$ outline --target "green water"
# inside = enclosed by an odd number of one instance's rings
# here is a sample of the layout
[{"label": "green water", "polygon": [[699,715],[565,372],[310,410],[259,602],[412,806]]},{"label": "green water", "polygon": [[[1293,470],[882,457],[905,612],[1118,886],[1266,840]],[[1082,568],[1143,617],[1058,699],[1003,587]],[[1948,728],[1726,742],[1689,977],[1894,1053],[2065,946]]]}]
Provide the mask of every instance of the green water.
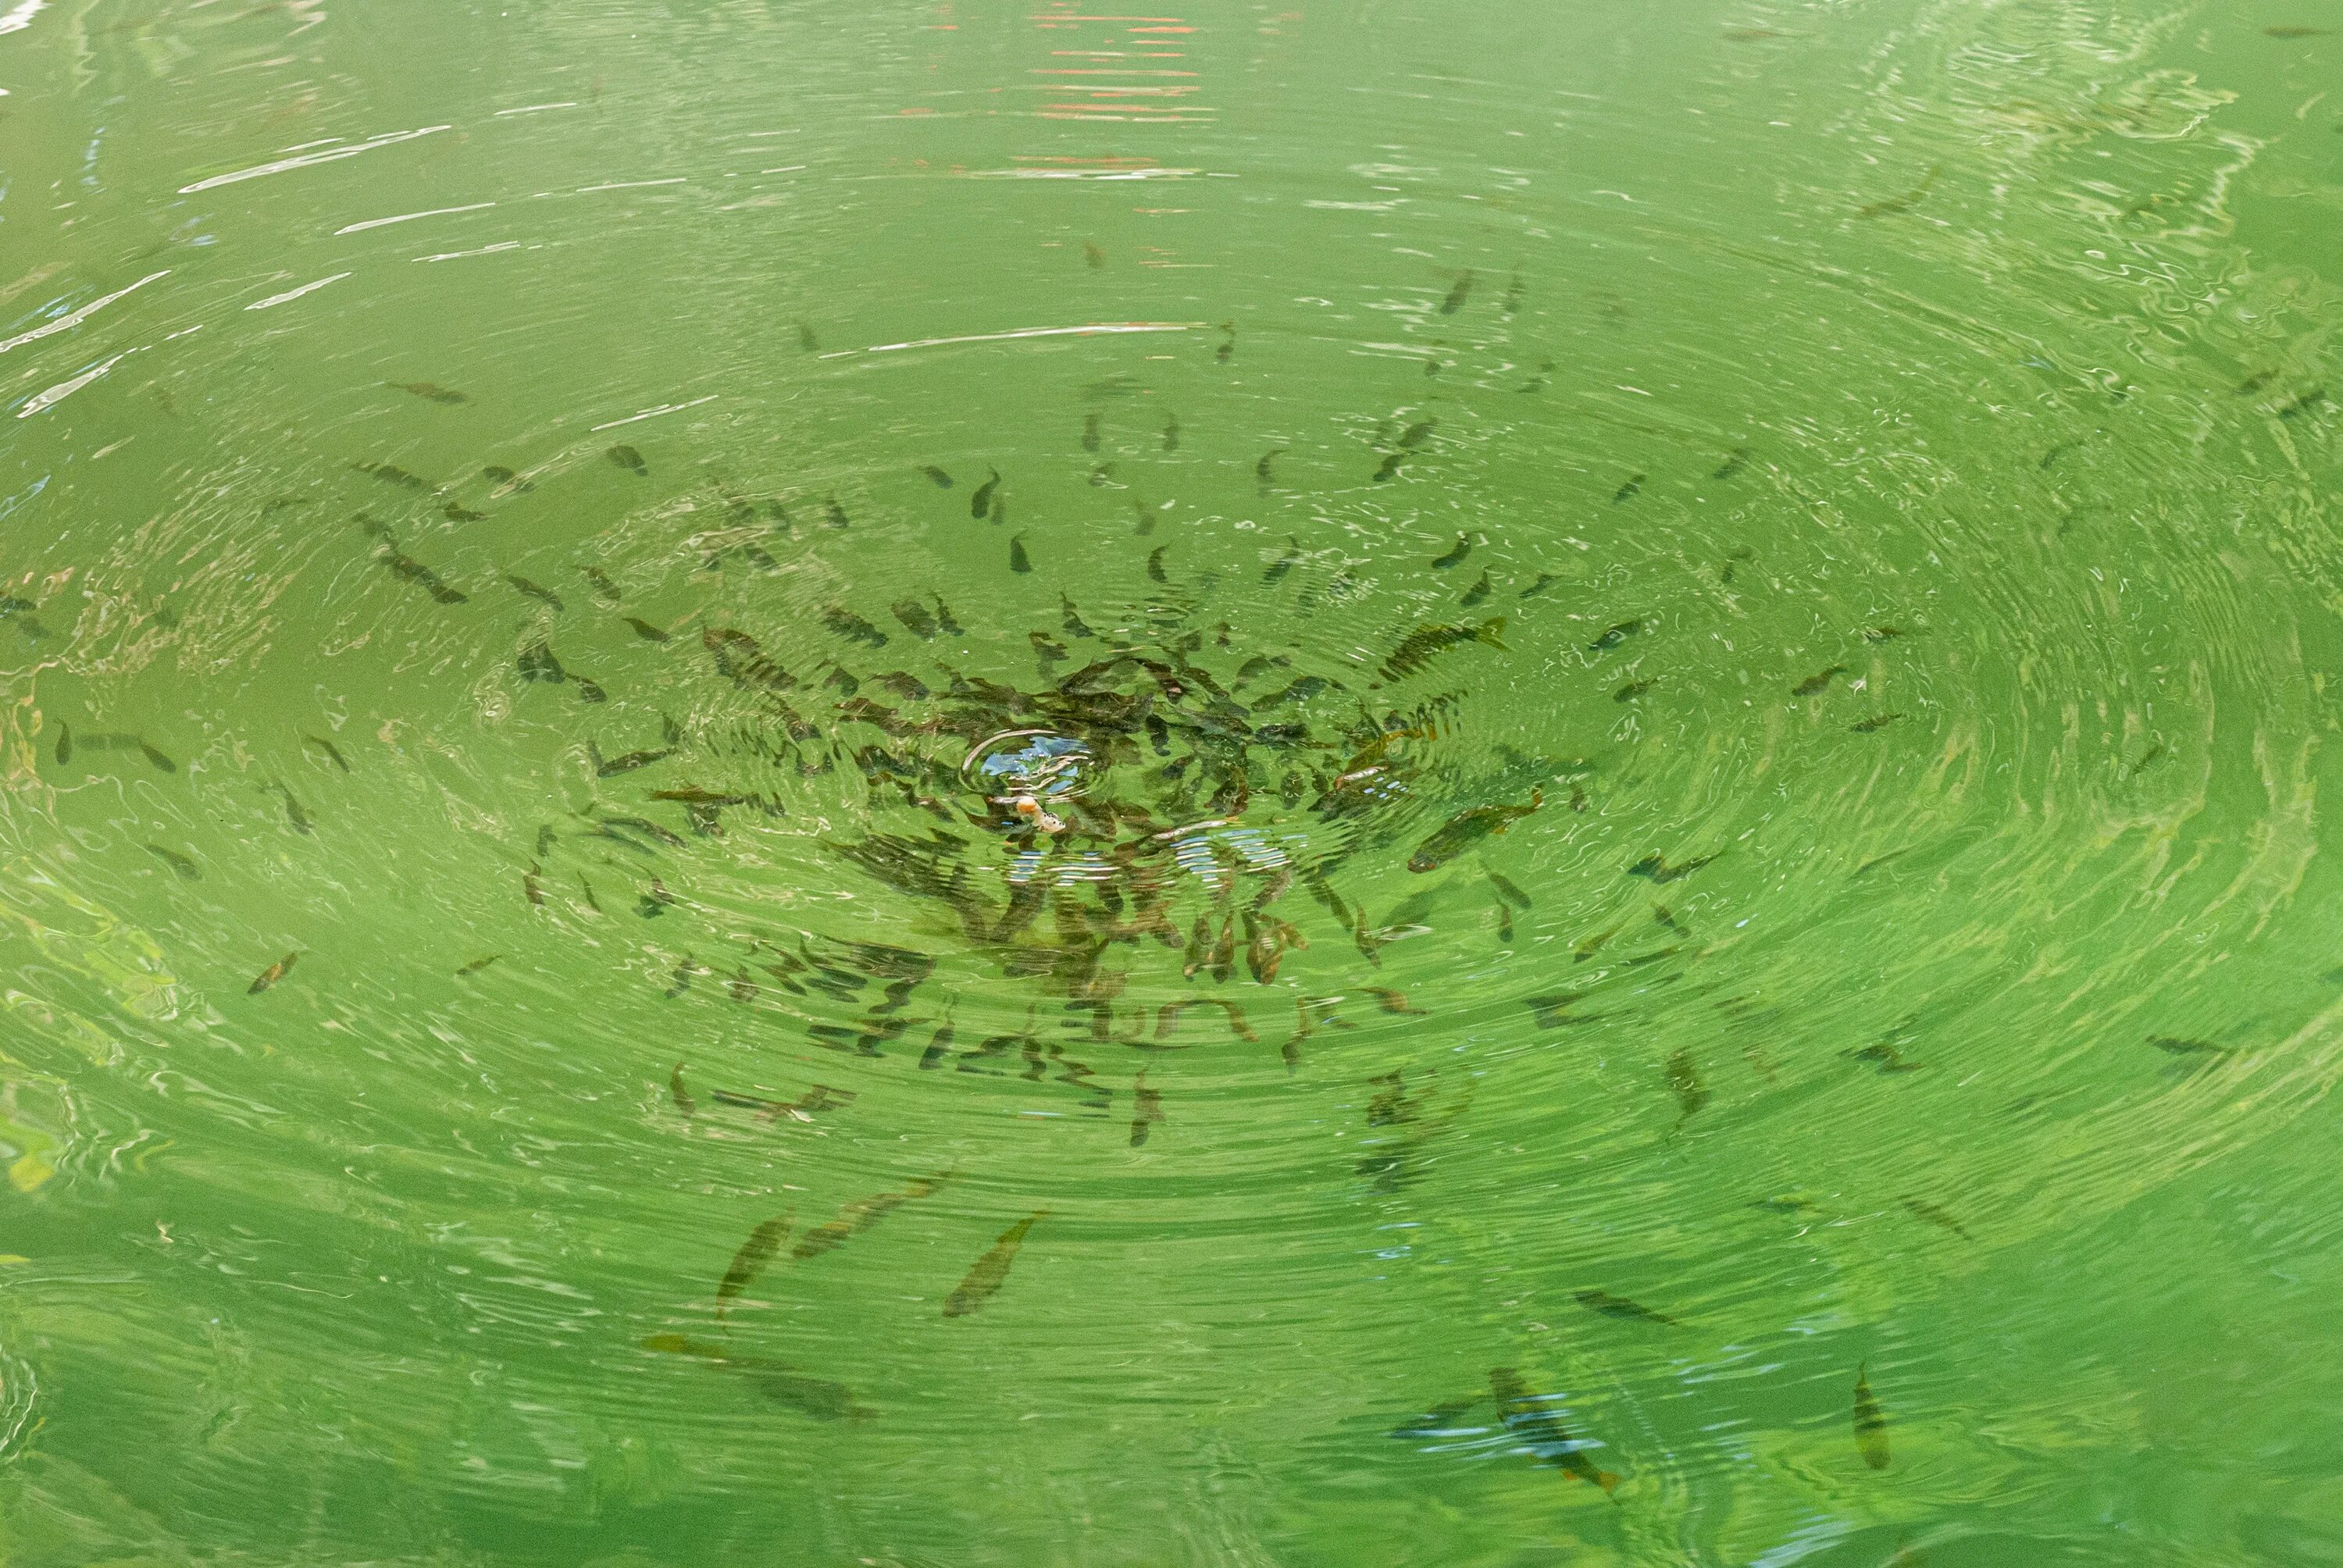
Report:
[{"label": "green water", "polygon": [[[2208,1564],[2343,1563],[2335,1081],[2343,1020],[2328,819],[2343,627],[2335,214],[2343,195],[2343,35],[2331,6],[1972,3],[1215,6],[1172,17],[1002,6],[222,5],[29,0],[0,11],[0,1561],[14,1564]],[[1043,832],[962,779],[970,745],[1016,728],[1081,740],[1089,755]]]}]

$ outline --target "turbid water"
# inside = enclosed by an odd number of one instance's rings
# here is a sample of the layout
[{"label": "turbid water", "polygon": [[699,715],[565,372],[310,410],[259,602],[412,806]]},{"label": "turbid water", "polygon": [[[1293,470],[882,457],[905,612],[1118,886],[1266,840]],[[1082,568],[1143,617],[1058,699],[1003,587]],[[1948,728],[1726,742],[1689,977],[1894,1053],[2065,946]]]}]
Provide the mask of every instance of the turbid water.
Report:
[{"label": "turbid water", "polygon": [[0,12],[0,1562],[42,1564],[2288,1564],[2343,1561],[2335,1077],[2343,1054],[2343,856],[2328,852],[2343,568],[2337,518],[2343,23],[2325,0],[2239,7],[1965,3],[1217,6],[1180,16],[960,6],[23,4]]}]

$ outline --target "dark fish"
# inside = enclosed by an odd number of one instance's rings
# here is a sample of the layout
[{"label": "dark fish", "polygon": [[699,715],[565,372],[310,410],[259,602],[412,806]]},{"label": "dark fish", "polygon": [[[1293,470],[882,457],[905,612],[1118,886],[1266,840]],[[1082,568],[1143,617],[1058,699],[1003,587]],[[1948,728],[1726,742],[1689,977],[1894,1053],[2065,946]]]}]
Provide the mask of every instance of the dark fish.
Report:
[{"label": "dark fish", "polygon": [[792,1261],[802,1261],[839,1246],[852,1236],[868,1230],[898,1206],[931,1195],[949,1178],[940,1176],[911,1181],[903,1191],[881,1192],[847,1202],[833,1219],[806,1233],[791,1251]]},{"label": "dark fish", "polygon": [[1096,453],[1101,447],[1101,415],[1094,412],[1085,415],[1081,446],[1085,452]]},{"label": "dark fish", "polygon": [[1655,883],[1664,884],[1692,874],[1715,859],[1715,855],[1699,857],[1670,867],[1663,856],[1654,853],[1639,861],[1630,868],[1628,874],[1648,878]]},{"label": "dark fish", "polygon": [[501,954],[489,954],[468,961],[455,971],[457,978],[465,978],[475,974],[499,960]]},{"label": "dark fish", "polygon": [[393,465],[362,462],[351,465],[357,470],[368,473],[388,483],[403,487],[420,491],[428,488],[427,481]]},{"label": "dark fish", "polygon": [[273,789],[280,794],[285,803],[288,823],[297,831],[306,835],[314,831],[310,820],[290,790],[279,782],[259,787],[264,793]]},{"label": "dark fish", "polygon": [[656,643],[664,643],[672,639],[670,634],[636,617],[625,617],[625,621],[640,638]]},{"label": "dark fish", "polygon": [[1745,447],[1734,448],[1724,462],[1712,473],[1712,479],[1720,481],[1732,478],[1746,466],[1749,450]]},{"label": "dark fish", "polygon": [[1433,568],[1443,570],[1462,564],[1471,554],[1474,545],[1467,534],[1460,532],[1452,549],[1431,562]]},{"label": "dark fish", "polygon": [[821,610],[821,619],[832,632],[845,638],[876,648],[884,648],[889,640],[886,635],[870,622],[841,607],[832,606]]},{"label": "dark fish", "polygon": [[717,1290],[718,1313],[720,1322],[725,1303],[741,1295],[776,1254],[786,1240],[793,1222],[793,1212],[787,1212],[759,1224],[739,1248]]},{"label": "dark fish", "polygon": [[991,500],[1001,481],[997,469],[991,469],[988,479],[973,492],[970,503],[970,517],[980,521],[986,517]]},{"label": "dark fish", "polygon": [[463,507],[451,501],[442,505],[442,515],[450,520],[463,522],[484,520],[488,514]]},{"label": "dark fish", "polygon": [[608,699],[607,693],[598,683],[582,676],[572,676],[581,699],[588,703],[597,704],[607,702]]},{"label": "dark fish", "polygon": [[2289,421],[2300,417],[2328,399],[2323,387],[2304,393],[2276,410],[2278,418]]},{"label": "dark fish", "polygon": [[517,668],[523,679],[561,684],[568,678],[567,673],[546,642],[539,641],[524,647],[517,656]]},{"label": "dark fish", "polygon": [[1159,584],[1168,585],[1168,579],[1163,568],[1163,558],[1169,547],[1159,547],[1151,552],[1148,558],[1146,571],[1150,579]]},{"label": "dark fish", "polygon": [[1093,487],[1105,487],[1113,484],[1113,475],[1115,465],[1111,460],[1094,467],[1088,477],[1088,483]]},{"label": "dark fish", "polygon": [[1032,571],[1032,566],[1022,542],[1022,535],[1012,537],[1010,542],[1009,563],[1011,571],[1024,575]]},{"label": "dark fish", "polygon": [[930,688],[908,672],[900,670],[884,673],[875,678],[877,683],[908,701],[922,700],[932,695]]},{"label": "dark fish", "polygon": [[1094,638],[1096,634],[1080,617],[1076,608],[1071,598],[1061,595],[1061,627],[1071,636],[1079,639]]},{"label": "dark fish", "polygon": [[1640,490],[1646,476],[1641,473],[1636,473],[1629,477],[1614,493],[1613,499],[1614,504],[1623,503],[1632,498]]},{"label": "dark fish", "polygon": [[1681,1326],[1678,1320],[1644,1306],[1633,1301],[1614,1296],[1601,1290],[1586,1290],[1574,1292],[1574,1296],[1579,1304],[1593,1312],[1617,1318],[1646,1322],[1671,1326]]},{"label": "dark fish", "polygon": [[1501,899],[1517,910],[1526,911],[1533,908],[1533,900],[1513,882],[1497,872],[1489,871],[1485,874]]},{"label": "dark fish", "polygon": [[1624,684],[1613,693],[1614,701],[1623,704],[1638,699],[1648,692],[1657,682],[1654,678],[1645,678]]},{"label": "dark fish", "polygon": [[1900,196],[1881,200],[1858,208],[1855,215],[1860,217],[1870,218],[1901,214],[1912,208],[1928,194],[1939,176],[1942,168],[1938,166],[1930,168],[1920,184]]},{"label": "dark fish", "polygon": [[1263,491],[1274,487],[1273,460],[1284,452],[1286,448],[1273,448],[1258,459],[1255,467],[1257,483]]},{"label": "dark fish", "polygon": [[515,470],[502,466],[491,465],[482,468],[482,477],[493,483],[525,492],[534,489],[533,484],[520,478]]},{"label": "dark fish", "polygon": [[533,906],[541,907],[545,901],[541,887],[538,881],[539,867],[533,863],[524,874],[524,892],[528,902]]},{"label": "dark fish", "polygon": [[548,605],[558,612],[565,608],[563,602],[557,595],[525,578],[511,574],[507,574],[508,580],[517,590]]},{"label": "dark fish", "polygon": [[590,738],[588,743],[588,759],[592,762],[598,778],[615,777],[662,760],[675,753],[672,746],[656,750],[647,749],[634,751],[611,759],[604,759]]},{"label": "dark fish", "polygon": [[1526,806],[1485,806],[1473,809],[1456,816],[1423,840],[1408,860],[1408,869],[1420,873],[1437,869],[1483,837],[1506,831],[1513,821],[1537,811],[1543,805],[1542,789],[1534,789],[1531,800]]},{"label": "dark fish", "polygon": [[1333,683],[1324,678],[1306,676],[1298,678],[1281,690],[1262,699],[1254,705],[1257,710],[1273,708],[1288,702],[1305,702],[1329,689]]},{"label": "dark fish", "polygon": [[2299,25],[2280,25],[2263,28],[2264,35],[2276,39],[2289,40],[2328,35],[2330,30]]},{"label": "dark fish", "polygon": [[1873,733],[1905,717],[1899,712],[1891,711],[1875,716],[1850,725],[1849,729],[1853,732],[1862,734]]},{"label": "dark fish", "polygon": [[1438,307],[1441,315],[1455,315],[1467,301],[1474,280],[1474,273],[1467,268],[1455,281]]},{"label": "dark fish", "polygon": [[1411,424],[1402,432],[1395,444],[1399,449],[1412,450],[1422,446],[1438,427],[1437,418],[1428,418]]},{"label": "dark fish", "polygon": [[820,349],[818,338],[810,327],[800,321],[795,325],[798,337],[802,351],[809,353],[818,353]]},{"label": "dark fish", "polygon": [[954,482],[951,476],[939,467],[932,465],[925,465],[920,469],[938,487],[948,489],[953,487]]},{"label": "dark fish", "polygon": [[1459,599],[1459,607],[1468,608],[1477,606],[1490,597],[1493,588],[1489,574],[1484,569],[1472,587]]},{"label": "dark fish", "polygon": [[1853,1059],[1875,1061],[1878,1064],[1876,1070],[1881,1075],[1893,1075],[1920,1070],[1926,1065],[1904,1060],[1896,1046],[1883,1041],[1844,1053]]},{"label": "dark fish", "polygon": [[428,568],[400,552],[387,549],[376,558],[377,562],[402,578],[415,583],[427,590],[437,602],[451,605],[466,603],[468,596],[448,587]]},{"label": "dark fish", "polygon": [[385,385],[430,401],[447,405],[463,404],[470,399],[464,394],[427,381],[405,384],[386,382]]},{"label": "dark fish", "polygon": [[1021,1221],[1003,1232],[991,1248],[978,1260],[944,1303],[943,1316],[957,1317],[972,1313],[1001,1288],[1021,1246],[1034,1224],[1051,1211],[1044,1208]]},{"label": "dark fish", "polygon": [[598,596],[612,603],[618,602],[622,597],[620,589],[603,569],[597,566],[588,566],[582,568],[582,573],[594,586]]},{"label": "dark fish", "polygon": [[142,739],[134,738],[138,748],[146,759],[160,771],[166,773],[176,773],[178,766],[169,757]]},{"label": "dark fish", "polygon": [[1303,558],[1304,554],[1294,537],[1289,535],[1289,548],[1280,558],[1264,570],[1262,580],[1264,585],[1276,583],[1290,572]]},{"label": "dark fish", "polygon": [[1141,1147],[1148,1141],[1151,1124],[1161,1122],[1164,1119],[1161,1104],[1161,1092],[1145,1087],[1145,1071],[1142,1068],[1133,1083],[1133,1116],[1130,1127],[1129,1142],[1131,1147]]},{"label": "dark fish", "polygon": [[672,1101],[679,1112],[688,1120],[695,1114],[697,1108],[696,1101],[688,1092],[683,1076],[684,1063],[679,1061],[672,1069],[669,1086]]},{"label": "dark fish", "polygon": [[1940,1207],[1924,1200],[1906,1197],[1900,1200],[1901,1205],[1916,1217],[1950,1231],[1967,1241],[1975,1240],[1958,1220]]},{"label": "dark fish", "polygon": [[1526,598],[1542,593],[1555,582],[1561,579],[1552,574],[1540,573],[1534,581],[1516,596],[1521,598]]},{"label": "dark fish", "polygon": [[1834,665],[1805,679],[1792,689],[1792,696],[1803,698],[1819,694],[1827,689],[1834,678],[1845,672],[1845,666]]},{"label": "dark fish", "polygon": [[248,987],[247,994],[258,994],[268,990],[280,980],[297,960],[298,953],[293,951],[267,968]]},{"label": "dark fish", "polygon": [[869,1420],[875,1412],[855,1402],[851,1390],[843,1384],[800,1374],[788,1363],[769,1358],[734,1355],[725,1344],[690,1339],[677,1333],[657,1333],[641,1341],[644,1350],[692,1356],[744,1376],[763,1396],[821,1420]]},{"label": "dark fish", "polygon": [[1621,1477],[1597,1468],[1555,1417],[1547,1401],[1530,1395],[1512,1368],[1494,1368],[1490,1372],[1490,1386],[1496,1402],[1499,1418],[1510,1435],[1522,1439],[1539,1461],[1552,1464],[1575,1478],[1594,1483],[1607,1494],[1614,1491]]},{"label": "dark fish", "polygon": [[1891,626],[1865,628],[1862,634],[1865,641],[1875,643],[1883,642],[1908,635],[1901,628]]},{"label": "dark fish", "polygon": [[1646,628],[1641,618],[1614,624],[1588,647],[1590,651],[1604,651],[1615,647],[1628,637],[1639,634]]},{"label": "dark fish", "polygon": [[61,766],[67,764],[72,757],[72,738],[69,725],[61,724],[55,751],[55,761]]},{"label": "dark fish", "polygon": [[1029,641],[1041,659],[1045,671],[1053,664],[1067,660],[1071,656],[1065,646],[1038,630],[1028,633]]},{"label": "dark fish", "polygon": [[1236,340],[1236,331],[1233,322],[1222,323],[1220,329],[1224,335],[1224,340],[1216,347],[1214,356],[1216,363],[1225,364],[1232,357]]},{"label": "dark fish", "polygon": [[2184,1058],[2213,1058],[2234,1054],[2233,1049],[2197,1040],[2163,1036],[2152,1036],[2148,1040],[2149,1044],[2169,1054]]},{"label": "dark fish", "polygon": [[1134,533],[1141,538],[1151,535],[1154,530],[1158,518],[1158,509],[1134,496],[1132,503],[1135,516]]},{"label": "dark fish", "polygon": [[850,519],[842,506],[834,496],[825,498],[825,517],[828,527],[838,529],[845,529],[850,527]]},{"label": "dark fish", "polygon": [[1679,1125],[1706,1104],[1713,1095],[1703,1082],[1689,1048],[1683,1048],[1672,1054],[1664,1065],[1666,1080],[1680,1106]]},{"label": "dark fish", "polygon": [[902,623],[902,628],[921,640],[931,640],[935,636],[935,618],[928,614],[928,607],[916,600],[895,600],[887,611]]},{"label": "dark fish", "polygon": [[1485,620],[1476,627],[1449,626],[1424,626],[1410,633],[1378,669],[1379,680],[1387,681],[1411,675],[1423,668],[1433,656],[1451,648],[1477,641],[1503,651],[1506,646],[1501,639],[1507,620],[1503,616]]},{"label": "dark fish", "polygon": [[1858,1367],[1858,1377],[1853,1394],[1853,1427],[1858,1448],[1866,1465],[1873,1470],[1885,1470],[1891,1462],[1885,1412],[1872,1392],[1865,1378],[1866,1362]]},{"label": "dark fish", "polygon": [[620,444],[608,448],[605,457],[614,464],[640,477],[648,475],[647,464],[638,450],[629,445]]},{"label": "dark fish", "polygon": [[1372,477],[1373,483],[1388,482],[1396,477],[1403,458],[1402,452],[1395,451],[1387,455]]},{"label": "dark fish", "polygon": [[949,637],[957,638],[965,635],[963,628],[957,623],[948,608],[939,596],[930,596],[935,599],[938,624],[943,634]]},{"label": "dark fish", "polygon": [[149,843],[146,848],[162,859],[183,879],[193,880],[201,879],[201,872],[196,863],[189,857],[169,849],[157,844]]},{"label": "dark fish", "polygon": [[1162,432],[1162,449],[1168,452],[1178,450],[1180,442],[1180,427],[1175,415],[1167,415],[1167,420]]}]

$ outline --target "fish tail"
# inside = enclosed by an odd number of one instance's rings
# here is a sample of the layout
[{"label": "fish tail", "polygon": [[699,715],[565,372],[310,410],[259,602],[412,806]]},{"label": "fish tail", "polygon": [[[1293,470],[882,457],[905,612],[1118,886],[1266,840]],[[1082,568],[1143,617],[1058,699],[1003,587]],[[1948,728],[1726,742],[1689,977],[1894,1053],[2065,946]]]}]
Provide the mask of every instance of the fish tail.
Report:
[{"label": "fish tail", "polygon": [[1473,632],[1474,639],[1498,649],[1509,651],[1501,638],[1506,626],[1506,617],[1497,616],[1483,622]]},{"label": "fish tail", "polygon": [[1614,1473],[1597,1470],[1594,1473],[1594,1480],[1606,1495],[1614,1493],[1620,1483],[1621,1477]]}]

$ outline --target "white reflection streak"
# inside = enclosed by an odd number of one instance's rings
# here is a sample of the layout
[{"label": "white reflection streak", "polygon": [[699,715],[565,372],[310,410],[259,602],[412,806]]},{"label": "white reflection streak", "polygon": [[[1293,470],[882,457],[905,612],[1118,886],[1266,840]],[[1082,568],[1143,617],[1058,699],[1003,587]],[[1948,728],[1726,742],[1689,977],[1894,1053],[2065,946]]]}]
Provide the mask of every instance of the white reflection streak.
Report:
[{"label": "white reflection streak", "polygon": [[105,296],[65,316],[4,341],[0,341],[0,354],[25,344],[75,326],[106,306],[168,274],[169,268],[150,275],[112,294]]},{"label": "white reflection streak", "polygon": [[29,26],[33,16],[46,6],[47,0],[22,0],[19,4],[0,16],[0,35],[20,31]]},{"label": "white reflection streak", "polygon": [[51,407],[104,376],[122,358],[137,349],[125,351],[103,362],[93,368],[65,381],[48,387],[30,399],[15,417],[20,419],[28,417]]},{"label": "white reflection streak", "polygon": [[334,232],[337,236],[426,217],[462,213],[492,207],[498,205],[492,201],[442,209],[434,209],[363,221],[346,226]]},{"label": "white reflection streak", "polygon": [[873,354],[941,346],[1015,340],[1061,336],[1081,336],[1182,332],[1202,328],[1203,323],[1117,323],[1021,329],[996,333],[940,337],[875,346],[865,348],[833,351],[820,356],[824,358],[849,357],[858,353]]},{"label": "white reflection streak", "polygon": [[692,407],[716,400],[719,395],[709,395],[687,402],[667,405],[647,409],[627,417],[589,427],[589,433],[608,429]]},{"label": "white reflection streak", "polygon": [[302,156],[280,159],[271,163],[201,180],[179,188],[179,194],[191,194],[258,176],[337,160],[385,146],[413,139],[451,128],[444,125],[380,136],[366,142]]},{"label": "white reflection streak", "polygon": [[259,310],[291,301],[352,275],[347,271],[325,277],[287,292],[267,297],[246,306],[246,310]]},{"label": "white reflection streak", "polygon": [[496,111],[494,117],[502,117],[578,106],[574,100],[520,106]]},{"label": "white reflection streak", "polygon": [[492,254],[519,248],[522,242],[515,241],[506,241],[472,250],[429,255],[411,258],[417,262],[436,262]]}]

